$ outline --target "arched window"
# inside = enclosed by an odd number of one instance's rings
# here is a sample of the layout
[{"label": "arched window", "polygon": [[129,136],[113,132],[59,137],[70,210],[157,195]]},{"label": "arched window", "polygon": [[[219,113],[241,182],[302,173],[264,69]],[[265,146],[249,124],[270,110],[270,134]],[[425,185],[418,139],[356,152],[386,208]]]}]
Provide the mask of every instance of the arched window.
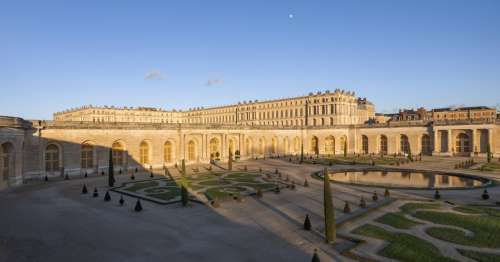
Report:
[{"label": "arched window", "polygon": [[272,142],[271,145],[272,143],[271,148],[271,152],[272,154],[276,154],[277,152],[277,147],[278,147],[277,143],[277,139],[273,137],[271,141]]},{"label": "arched window", "polygon": [[265,140],[264,138],[260,138],[259,141],[259,153],[260,155],[264,155],[265,153]]},{"label": "arched window", "polygon": [[286,154],[284,155],[289,154],[289,144],[288,137],[285,137],[283,140],[283,153]]},{"label": "arched window", "polygon": [[344,136],[343,135],[340,139],[340,149],[343,153],[344,152],[346,151],[347,143],[347,138]]},{"label": "arched window", "polygon": [[363,154],[368,154],[369,150],[369,148],[368,137],[364,135],[362,137],[362,150]]},{"label": "arched window", "polygon": [[216,138],[212,138],[209,142],[210,157],[211,159],[215,159],[219,157],[220,156],[219,147],[219,140]]},{"label": "arched window", "polygon": [[171,163],[173,161],[172,150],[172,143],[170,141],[166,141],[164,145],[164,162],[167,163]]},{"label": "arched window", "polygon": [[251,138],[247,138],[245,142],[245,149],[247,156],[249,156],[253,154],[252,143],[250,139]]},{"label": "arched window", "polygon": [[84,169],[93,168],[93,160],[94,152],[93,154],[94,149],[92,145],[90,144],[83,144],[81,147],[81,168]]},{"label": "arched window", "polygon": [[0,150],[0,162],[1,160],[0,167],[2,172],[1,173],[2,176],[0,180],[7,181],[9,177],[9,176],[13,176],[14,172],[14,148],[12,144],[10,143],[5,143],[1,145]]},{"label": "arched window", "polygon": [[143,164],[148,164],[150,163],[150,159],[149,157],[150,153],[150,149],[149,145],[146,141],[142,141],[140,145],[140,163]]},{"label": "arched window", "polygon": [[112,145],[112,160],[114,165],[116,166],[120,166],[124,165],[124,146],[119,142],[114,142]]},{"label": "arched window", "polygon": [[471,152],[470,141],[470,139],[468,135],[464,133],[461,133],[457,136],[456,141],[456,152],[459,153],[467,153]]},{"label": "arched window", "polygon": [[423,154],[430,155],[432,152],[432,148],[431,143],[430,136],[426,134],[425,133],[422,137],[421,141],[422,153]]},{"label": "arched window", "polygon": [[380,153],[385,154],[383,155],[387,155],[388,153],[388,141],[386,136],[385,135],[381,135],[380,140]]},{"label": "arched window", "polygon": [[311,140],[311,153],[318,155],[319,154],[318,139],[316,136],[313,136]]},{"label": "arched window", "polygon": [[48,172],[54,172],[59,171],[60,167],[59,156],[59,149],[56,145],[52,144],[51,144],[46,147],[45,154],[45,170]]},{"label": "arched window", "polygon": [[407,154],[408,154],[410,150],[410,146],[408,138],[406,135],[401,135],[400,138],[400,152]]},{"label": "arched window", "polygon": [[325,153],[329,155],[331,155],[335,154],[335,140],[333,136],[328,136],[325,140]]},{"label": "arched window", "polygon": [[191,139],[188,143],[188,160],[191,161],[195,161],[196,159],[196,146],[194,141],[192,140]]},{"label": "arched window", "polygon": [[295,137],[294,140],[293,145],[294,153],[297,153],[301,151],[300,137],[299,139],[299,137]]}]

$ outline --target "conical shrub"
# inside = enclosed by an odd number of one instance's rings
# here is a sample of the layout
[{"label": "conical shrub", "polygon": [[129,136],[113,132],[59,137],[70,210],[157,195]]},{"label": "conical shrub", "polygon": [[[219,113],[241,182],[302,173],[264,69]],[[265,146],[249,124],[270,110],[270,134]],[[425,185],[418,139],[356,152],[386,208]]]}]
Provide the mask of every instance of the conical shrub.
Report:
[{"label": "conical shrub", "polygon": [[275,174],[279,174],[279,170],[277,169],[275,169]]},{"label": "conical shrub", "polygon": [[86,178],[88,177],[88,173],[86,171],[84,174],[85,179]]},{"label": "conical shrub", "polygon": [[86,185],[84,184],[82,188],[82,194],[87,194],[88,192]]},{"label": "conical shrub", "polygon": [[263,196],[263,193],[261,188],[258,188],[256,192],[256,196],[260,198],[264,197]]},{"label": "conical shrub", "polygon": [[435,190],[434,199],[440,199],[441,197],[441,196],[438,190]]},{"label": "conical shrub", "polygon": [[360,206],[362,208],[366,208],[366,202],[363,196],[361,196],[360,203],[359,207]]},{"label": "conical shrub", "polygon": [[123,195],[121,195],[119,201],[119,203],[122,207],[123,206],[125,201],[124,200]]},{"label": "conical shrub", "polygon": [[45,182],[48,182],[48,176],[45,176],[44,179]]},{"label": "conical shrub", "polygon": [[289,181],[290,179],[289,180],[289,175],[286,175],[285,181]]},{"label": "conical shrub", "polygon": [[376,191],[374,191],[372,198],[373,201],[377,201],[378,200],[378,196]]},{"label": "conical shrub", "polygon": [[98,191],[96,187],[93,192],[93,196],[94,198],[98,197]]},{"label": "conical shrub", "polygon": [[384,193],[384,197],[388,198],[389,196],[390,198],[390,193],[388,189],[386,188]]},{"label": "conical shrub", "polygon": [[317,253],[317,249],[315,249],[314,252],[311,262],[320,262],[320,261],[319,257]]},{"label": "conical shrub", "polygon": [[64,179],[67,180],[69,180],[69,178],[68,174],[65,174],[65,175]]},{"label": "conical shrub", "polygon": [[296,185],[294,180],[292,180],[291,187],[292,190],[295,190],[296,189]]},{"label": "conical shrub", "polygon": [[130,178],[131,180],[135,180],[135,176],[132,174]]},{"label": "conical shrub", "polygon": [[351,208],[350,207],[349,202],[345,201],[345,203],[343,211],[345,213],[349,213],[351,212]]},{"label": "conical shrub", "polygon": [[136,212],[141,212],[143,209],[142,205],[139,198],[138,200],[137,198],[136,204],[134,210]]},{"label": "conical shrub", "polygon": [[104,201],[108,202],[109,201],[111,200],[111,195],[110,197],[109,191],[106,191],[105,198],[104,196]]},{"label": "conical shrub", "polygon": [[281,193],[280,192],[280,187],[278,186],[276,186],[274,192],[277,194]]},{"label": "conical shrub", "polygon": [[153,178],[154,176],[152,171],[150,174],[150,178]]},{"label": "conical shrub", "polygon": [[483,191],[482,198],[484,200],[488,200],[490,198],[489,195],[488,191],[486,189]]},{"label": "conical shrub", "polygon": [[307,213],[304,221],[303,228],[303,229],[307,231],[310,231],[312,227],[311,224],[310,219]]},{"label": "conical shrub", "polygon": [[307,178],[306,178],[304,182],[304,187],[309,187],[309,184]]}]

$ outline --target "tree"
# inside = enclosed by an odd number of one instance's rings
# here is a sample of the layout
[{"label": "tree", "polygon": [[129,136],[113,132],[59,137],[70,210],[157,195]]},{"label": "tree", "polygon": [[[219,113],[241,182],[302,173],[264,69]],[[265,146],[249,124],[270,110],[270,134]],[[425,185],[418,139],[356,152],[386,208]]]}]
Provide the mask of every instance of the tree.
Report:
[{"label": "tree", "polygon": [[304,157],[304,150],[302,142],[301,144],[301,152],[300,159],[300,163],[303,163]]},{"label": "tree", "polygon": [[110,149],[109,152],[109,157],[108,174],[108,185],[109,187],[113,187],[115,182],[114,175],[114,168],[112,158],[112,149]]},{"label": "tree", "polygon": [[345,201],[344,211],[343,209],[344,213],[349,213],[351,212],[351,208],[350,207],[349,202]]},{"label": "tree", "polygon": [[308,214],[306,214],[305,220],[303,226],[304,230],[309,231],[311,230],[311,224]]},{"label": "tree", "polygon": [[347,146],[347,140],[344,140],[344,158],[348,157],[347,156],[348,151]]},{"label": "tree", "polygon": [[143,210],[142,205],[139,198],[138,200],[137,198],[136,204],[134,210],[137,212],[141,212]]},{"label": "tree", "polygon": [[324,205],[325,227],[325,241],[328,243],[334,243],[336,239],[335,217],[334,212],[334,208],[332,198],[332,194],[331,190],[329,176],[326,167],[323,174],[324,192]]},{"label": "tree", "polygon": [[108,190],[105,195],[104,200],[105,201],[107,202],[111,200],[111,198]]},{"label": "tree", "polygon": [[87,194],[88,192],[86,185],[84,183],[82,190],[82,194]]},{"label": "tree", "polygon": [[94,199],[96,197],[98,197],[98,192],[97,188],[95,188],[93,194]]},{"label": "tree", "polygon": [[487,162],[490,163],[492,159],[492,155],[490,146],[488,143],[487,148]]},{"label": "tree", "polygon": [[320,261],[319,257],[317,253],[317,249],[315,249],[314,252],[311,262],[320,262]]},{"label": "tree", "polygon": [[125,202],[123,198],[123,195],[121,195],[119,201],[119,203],[122,207],[124,203]]},{"label": "tree", "polygon": [[230,170],[231,172],[232,168],[232,156],[233,158],[231,150],[229,150],[229,154],[228,165],[228,170]]}]

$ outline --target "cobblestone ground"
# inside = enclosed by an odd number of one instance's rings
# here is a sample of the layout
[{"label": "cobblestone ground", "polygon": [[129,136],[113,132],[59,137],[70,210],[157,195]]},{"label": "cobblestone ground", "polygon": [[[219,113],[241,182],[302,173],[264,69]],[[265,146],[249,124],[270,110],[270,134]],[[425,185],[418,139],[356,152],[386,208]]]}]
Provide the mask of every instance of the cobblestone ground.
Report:
[{"label": "cobblestone ground", "polygon": [[[0,261],[202,261],[310,261],[314,248],[318,249],[322,261],[353,261],[349,258],[342,256],[341,252],[355,246],[344,237],[353,237],[366,240],[365,244],[354,247],[353,253],[380,261],[389,260],[375,254],[384,245],[384,241],[351,235],[350,231],[360,225],[371,222],[377,217],[393,211],[406,201],[431,199],[434,192],[430,190],[391,190],[391,197],[398,200],[393,202],[381,201],[373,202],[371,198],[373,191],[377,190],[382,199],[383,189],[379,188],[333,184],[334,200],[339,226],[339,240],[335,247],[324,244],[321,233],[323,229],[322,181],[311,178],[310,173],[324,169],[319,165],[300,165],[278,160],[240,161],[234,164],[235,171],[246,166],[250,170],[262,169],[272,171],[276,169],[297,183],[297,190],[282,189],[280,194],[266,193],[263,198],[245,197],[242,202],[225,201],[217,208],[197,203],[184,208],[179,204],[163,205],[142,201],[144,211],[139,213],[133,211],[136,198],[124,196],[125,206],[118,205],[119,193],[111,192],[111,202],[103,201],[107,181],[107,177],[93,177],[31,184],[0,193]],[[462,204],[487,203],[480,199],[481,189],[449,190],[442,192],[443,200]],[[424,158],[424,161],[408,164],[403,167],[438,170],[450,170],[459,159],[441,158]],[[435,240],[429,240],[441,249],[445,255],[466,260],[451,249],[451,245]],[[500,199],[500,191],[497,186],[488,189],[492,198],[486,202],[492,205]],[[97,187],[99,198],[80,194],[84,182],[90,191]],[[311,232],[301,230],[306,213],[310,216],[313,228]],[[459,172],[482,175],[498,180],[500,174],[463,170]],[[358,206],[361,195],[367,200],[368,208],[361,210]],[[354,212],[346,215],[341,211],[347,201]],[[129,175],[117,176],[118,183],[130,181]],[[138,174],[135,179],[148,179],[149,174]],[[178,170],[170,169],[173,176],[179,176]],[[310,187],[302,186],[306,177]],[[341,169],[343,166],[333,166],[329,169]],[[416,228],[413,233],[417,234],[421,229]],[[367,213],[362,216],[356,217],[361,213]]]}]

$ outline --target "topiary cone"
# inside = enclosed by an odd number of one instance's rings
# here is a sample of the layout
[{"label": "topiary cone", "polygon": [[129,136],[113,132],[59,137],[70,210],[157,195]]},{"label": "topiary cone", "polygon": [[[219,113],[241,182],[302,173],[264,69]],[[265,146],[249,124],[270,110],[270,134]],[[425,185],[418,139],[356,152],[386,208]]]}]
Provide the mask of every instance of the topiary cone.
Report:
[{"label": "topiary cone", "polygon": [[309,187],[309,186],[308,182],[307,177],[304,182],[304,187]]},{"label": "topiary cone", "polygon": [[366,202],[363,196],[361,196],[360,202],[360,206],[361,208],[365,208],[366,206]]},{"label": "topiary cone", "polygon": [[154,176],[152,172],[150,174],[150,178],[153,178]]},{"label": "topiary cone", "polygon": [[377,201],[378,200],[378,196],[376,191],[374,191],[372,198],[373,201]]},{"label": "topiary cone", "polygon": [[137,198],[136,204],[134,210],[136,212],[141,212],[143,210],[142,205],[139,198],[138,200]]},{"label": "topiary cone", "polygon": [[123,195],[120,196],[119,204],[122,206],[123,206],[125,201],[124,202]]},{"label": "topiary cone", "polygon": [[303,226],[304,230],[309,231],[311,230],[311,224],[308,214],[306,214],[306,215]]},{"label": "topiary cone", "polygon": [[317,249],[315,249],[314,252],[311,262],[320,262],[320,261],[319,257],[317,253]]},{"label": "topiary cone", "polygon": [[135,180],[135,176],[132,174],[130,178],[131,180]]},{"label": "topiary cone", "polygon": [[44,181],[48,182],[48,176],[45,176],[44,179]]},{"label": "topiary cone", "polygon": [[441,196],[438,190],[435,190],[434,198],[436,199],[440,199],[441,197]]},{"label": "topiary cone", "polygon": [[292,180],[291,189],[294,190],[296,189],[296,185],[294,180]]},{"label": "topiary cone", "polygon": [[94,199],[96,197],[98,197],[98,192],[97,188],[95,188],[93,194]]},{"label": "topiary cone", "polygon": [[390,193],[388,189],[386,188],[384,193],[384,197],[387,197],[385,198],[390,197]]},{"label": "topiary cone", "polygon": [[69,180],[69,178],[68,174],[65,174],[65,175],[64,179],[67,180]]},{"label": "topiary cone", "polygon": [[85,172],[84,177],[87,178],[88,176],[87,172]]},{"label": "topiary cone", "polygon": [[487,190],[485,189],[482,195],[482,199],[484,200],[488,200],[489,198],[489,194]]},{"label": "topiary cone", "polygon": [[82,194],[87,194],[88,192],[86,185],[84,183],[82,190]]},{"label": "topiary cone", "polygon": [[277,195],[278,194],[280,193],[280,189],[279,186],[276,186],[274,191]]},{"label": "topiary cone", "polygon": [[263,197],[263,193],[261,188],[258,188],[256,194],[257,197],[262,198]]},{"label": "topiary cone", "polygon": [[350,207],[349,202],[345,201],[344,211],[343,209],[344,213],[349,213],[351,212],[351,208]]},{"label": "topiary cone", "polygon": [[109,192],[110,191],[106,191],[105,198],[104,196],[104,201],[108,202],[109,200],[110,202],[111,198]]}]

